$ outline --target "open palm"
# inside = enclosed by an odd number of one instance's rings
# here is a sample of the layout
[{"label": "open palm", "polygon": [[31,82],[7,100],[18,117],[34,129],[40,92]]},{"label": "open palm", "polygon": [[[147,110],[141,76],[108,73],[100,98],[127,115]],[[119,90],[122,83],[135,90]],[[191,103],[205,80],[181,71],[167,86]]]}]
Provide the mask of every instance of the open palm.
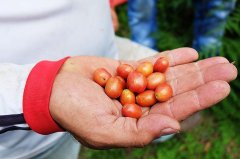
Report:
[{"label": "open palm", "polygon": [[116,69],[121,62],[109,59],[96,57],[74,57],[69,59],[63,66],[54,83],[50,104],[50,111],[54,119],[65,129],[74,135],[76,139],[87,146],[94,148],[132,147],[140,147],[149,143],[154,139],[167,134],[175,133],[181,130],[179,122],[196,112],[211,106],[225,98],[230,93],[230,87],[228,82],[236,78],[237,74],[237,69],[224,58],[220,57],[214,57],[196,62],[192,62],[198,59],[198,53],[192,49],[183,48],[165,52],[155,56],[147,58],[137,62],[126,62],[135,66],[142,61],[150,61],[154,62],[158,57],[163,56],[168,58],[171,66],[166,73],[168,83],[170,83],[173,89],[174,95],[169,101],[162,103],[155,104],[151,109],[144,109],[144,115],[138,120],[131,118],[121,116],[121,105],[118,101],[110,99],[104,92],[103,88],[92,81],[92,75],[95,69],[102,67],[106,68],[112,75],[116,74]]}]

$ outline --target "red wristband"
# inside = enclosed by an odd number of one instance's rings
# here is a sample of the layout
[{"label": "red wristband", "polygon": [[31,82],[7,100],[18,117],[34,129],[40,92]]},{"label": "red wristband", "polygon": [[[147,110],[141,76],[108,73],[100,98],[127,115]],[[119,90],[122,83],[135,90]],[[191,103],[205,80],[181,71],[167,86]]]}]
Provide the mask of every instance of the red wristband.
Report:
[{"label": "red wristband", "polygon": [[63,129],[59,127],[53,119],[50,113],[49,108],[49,103],[53,84],[56,76],[61,67],[64,63],[69,57],[67,57],[63,59],[58,61],[42,61],[36,64],[31,71],[26,82],[26,83],[23,96],[23,112],[25,120],[32,130],[40,134],[44,134],[45,135],[56,132],[64,131]]}]

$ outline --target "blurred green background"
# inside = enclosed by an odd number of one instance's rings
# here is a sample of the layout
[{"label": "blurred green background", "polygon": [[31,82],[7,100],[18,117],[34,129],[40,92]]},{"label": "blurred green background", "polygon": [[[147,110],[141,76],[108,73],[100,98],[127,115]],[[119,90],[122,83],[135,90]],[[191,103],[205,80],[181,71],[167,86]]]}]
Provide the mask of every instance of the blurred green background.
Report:
[{"label": "blurred green background", "polygon": [[[81,148],[80,157],[82,159],[240,159],[240,101],[239,97],[240,89],[240,78],[239,78],[231,83],[232,90],[228,98],[224,100],[216,106],[203,112],[203,121],[194,128],[189,131],[175,135],[176,136],[166,142],[157,144],[152,144],[143,148],[120,149],[106,150],[92,150],[85,147]],[[158,4],[158,24],[159,32],[155,36],[158,42],[158,49],[163,50],[172,49],[186,46],[191,47],[193,36],[193,9],[191,0],[176,0],[178,1],[161,0]],[[221,56],[225,56],[232,62],[234,61],[236,66],[240,69],[240,0],[238,0],[235,10],[228,19],[222,47]],[[117,8],[119,19],[121,25],[117,34],[124,37],[129,37],[130,35],[127,20],[127,8],[126,4]],[[200,58],[205,58],[210,55],[202,54]]]}]

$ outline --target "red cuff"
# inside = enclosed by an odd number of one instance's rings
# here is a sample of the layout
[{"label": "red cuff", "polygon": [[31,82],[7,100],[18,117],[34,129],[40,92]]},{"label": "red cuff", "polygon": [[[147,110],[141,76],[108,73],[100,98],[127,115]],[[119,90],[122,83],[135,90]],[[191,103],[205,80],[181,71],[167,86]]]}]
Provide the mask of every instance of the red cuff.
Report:
[{"label": "red cuff", "polygon": [[35,65],[31,71],[29,75],[25,86],[23,98],[23,112],[25,120],[32,130],[40,134],[44,134],[45,135],[56,132],[64,131],[63,129],[59,127],[53,119],[50,113],[49,108],[49,103],[53,84],[56,76],[61,67],[64,63],[69,57],[67,57],[63,59],[58,61],[42,61]]},{"label": "red cuff", "polygon": [[114,6],[114,1],[113,0],[109,0],[110,4],[110,7],[113,8]]},{"label": "red cuff", "polygon": [[127,2],[127,0],[109,0],[110,2],[110,6],[113,8],[117,6]]}]

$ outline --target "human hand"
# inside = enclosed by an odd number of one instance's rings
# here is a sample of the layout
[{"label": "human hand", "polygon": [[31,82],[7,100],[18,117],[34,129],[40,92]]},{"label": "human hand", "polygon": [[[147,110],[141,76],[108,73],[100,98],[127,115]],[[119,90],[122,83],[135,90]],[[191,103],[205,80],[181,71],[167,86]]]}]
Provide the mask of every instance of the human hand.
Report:
[{"label": "human hand", "polygon": [[119,23],[118,16],[116,12],[114,7],[111,7],[110,10],[111,10],[111,14],[113,27],[115,32],[117,31],[119,27]]},{"label": "human hand", "polygon": [[154,139],[167,134],[176,133],[180,131],[180,126],[179,122],[196,112],[209,107],[225,98],[229,94],[230,90],[228,82],[236,78],[237,72],[235,66],[231,64],[223,57],[214,57],[196,62],[192,62],[198,58],[197,52],[192,49],[184,48],[164,52],[154,57],[150,57],[137,62],[127,62],[135,66],[138,62],[145,61],[150,61],[154,62],[159,56],[166,56],[169,60],[171,66],[166,73],[167,79],[174,91],[174,96],[169,101],[162,103],[155,104],[151,109],[144,109],[144,115],[138,120],[131,118],[121,116],[121,104],[116,100],[110,99],[104,92],[103,88],[92,81],[92,75],[95,69],[102,67],[106,68],[113,76],[120,62],[115,60],[96,57],[73,57],[66,61],[55,80],[50,101],[50,112],[55,121],[74,136],[77,140],[88,147],[101,149],[103,148],[126,147],[141,147],[148,144]]}]

